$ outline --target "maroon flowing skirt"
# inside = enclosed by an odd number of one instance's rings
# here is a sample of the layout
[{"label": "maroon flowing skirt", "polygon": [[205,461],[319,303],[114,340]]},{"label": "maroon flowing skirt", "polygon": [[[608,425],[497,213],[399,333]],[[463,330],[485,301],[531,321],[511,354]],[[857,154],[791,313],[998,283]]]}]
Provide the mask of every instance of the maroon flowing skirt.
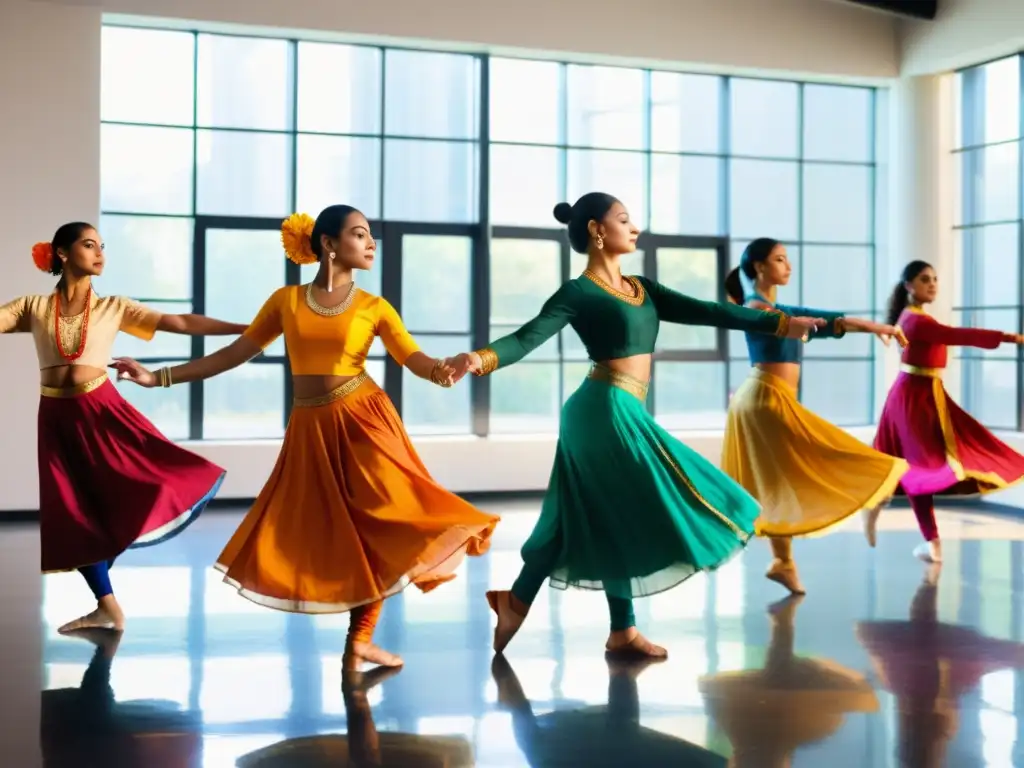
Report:
[{"label": "maroon flowing skirt", "polygon": [[1024,478],[1024,457],[1001,441],[954,402],[948,395],[940,378],[902,371],[889,392],[880,419],[873,447],[878,451],[905,459],[911,468],[901,479],[900,488],[907,496],[935,494],[957,496],[981,494],[1004,489]]},{"label": "maroon flowing skirt", "polygon": [[226,471],[170,441],[120,395],[113,383],[105,377],[69,390],[43,389],[38,412],[38,450],[40,494],[41,571],[45,572],[63,571],[118,557],[125,549],[155,545],[178,534],[194,521],[219,488]]}]

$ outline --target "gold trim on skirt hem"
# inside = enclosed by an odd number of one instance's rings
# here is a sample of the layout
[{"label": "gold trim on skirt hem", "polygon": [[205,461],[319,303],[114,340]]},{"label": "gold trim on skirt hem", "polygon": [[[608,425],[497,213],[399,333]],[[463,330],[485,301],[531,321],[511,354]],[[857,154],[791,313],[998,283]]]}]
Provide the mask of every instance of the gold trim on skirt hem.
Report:
[{"label": "gold trim on skirt hem", "polygon": [[107,382],[108,378],[105,373],[99,377],[87,382],[69,387],[58,388],[45,386],[40,385],[40,390],[41,396],[51,398],[71,398],[92,392]]},{"label": "gold trim on skirt hem", "polygon": [[762,514],[755,523],[755,534],[764,537],[812,537],[822,535],[845,523],[858,512],[882,504],[895,493],[909,465],[905,460],[879,452],[806,408],[797,399],[795,390],[783,378],[756,368],[733,397],[729,407],[721,465],[723,470],[762,504]]},{"label": "gold trim on skirt hem", "polygon": [[[1009,482],[996,473],[972,471],[966,469],[960,460],[955,431],[949,410],[945,388],[940,378],[932,378],[932,393],[940,424],[946,455],[946,461],[958,482],[972,480],[979,484],[978,493],[958,495],[958,499],[970,496],[978,496],[997,491],[1004,490],[1021,482],[1024,478],[1018,478]],[[983,483],[990,487],[981,487]],[[940,369],[922,369],[926,370],[942,370]]]},{"label": "gold trim on skirt hem", "polygon": [[318,396],[306,398],[294,398],[293,403],[293,407],[302,408],[307,408],[318,407],[330,404],[351,394],[371,377],[364,371],[348,381],[340,385],[326,394]]},{"label": "gold trim on skirt hem", "polygon": [[605,383],[629,393],[641,400],[646,400],[650,382],[644,382],[632,376],[614,370],[605,365],[595,363],[587,374],[587,378]]}]

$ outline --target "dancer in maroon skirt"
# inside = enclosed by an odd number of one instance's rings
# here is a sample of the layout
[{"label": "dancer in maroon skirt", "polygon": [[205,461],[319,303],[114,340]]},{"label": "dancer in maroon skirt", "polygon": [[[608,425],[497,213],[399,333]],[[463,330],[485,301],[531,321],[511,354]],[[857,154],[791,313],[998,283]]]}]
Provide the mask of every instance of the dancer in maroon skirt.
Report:
[{"label": "dancer in maroon skirt", "polygon": [[[912,261],[905,268],[890,300],[888,324],[898,323],[910,343],[902,353],[901,372],[887,396],[874,443],[876,450],[906,459],[912,468],[901,478],[900,490],[908,496],[926,543],[915,548],[915,555],[926,562],[942,562],[941,543],[934,513],[934,494],[959,496],[981,494],[1003,489],[1024,478],[1024,457],[998,439],[959,406],[948,395],[941,381],[947,362],[948,345],[994,349],[1004,342],[1022,344],[1024,336],[999,331],[951,327],[939,323],[922,308],[936,299],[937,277],[934,269],[924,261]],[[874,546],[878,509],[867,521],[868,540]]]},{"label": "dancer in maroon skirt", "polygon": [[178,534],[195,519],[220,486],[225,471],[168,441],[148,420],[123,399],[105,374],[114,340],[119,330],[148,341],[157,330],[188,335],[234,335],[247,327],[193,315],[163,315],[123,297],[96,297],[90,279],[101,274],[104,264],[103,242],[93,226],[77,221],[59,227],[51,243],[36,244],[32,256],[37,267],[60,278],[53,294],[24,296],[0,307],[0,333],[25,332],[34,336],[41,376],[41,396],[38,415],[41,556],[43,573],[79,569],[97,600],[96,610],[59,628],[62,633],[92,627],[123,630],[124,616],[111,587],[108,571],[115,558],[128,548],[155,545]]}]

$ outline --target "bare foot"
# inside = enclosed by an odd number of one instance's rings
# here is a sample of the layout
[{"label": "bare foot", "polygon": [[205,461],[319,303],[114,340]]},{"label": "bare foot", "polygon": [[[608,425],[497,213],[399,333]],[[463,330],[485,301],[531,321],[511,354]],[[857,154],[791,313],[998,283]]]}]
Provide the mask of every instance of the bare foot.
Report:
[{"label": "bare foot", "polygon": [[877,541],[877,523],[884,504],[880,504],[872,509],[867,509],[862,511],[864,533],[870,547],[875,549]]},{"label": "bare foot", "polygon": [[635,626],[622,632],[612,632],[606,644],[606,658],[616,659],[647,658],[655,660],[666,660],[668,655],[667,649],[652,643],[640,634]]},{"label": "bare foot", "polygon": [[350,642],[346,644],[343,660],[343,668],[347,671],[356,671],[360,670],[364,662],[385,667],[401,667],[404,663],[403,659],[399,656],[386,651],[370,642]]},{"label": "bare foot", "polygon": [[497,621],[493,637],[493,650],[497,653],[502,653],[521,626],[529,609],[509,591],[487,591],[486,596],[489,605],[497,617]]},{"label": "bare foot", "polygon": [[780,584],[790,591],[793,595],[802,595],[807,593],[800,580],[795,563],[791,561],[786,562],[776,559],[765,574],[768,579]]},{"label": "bare foot", "polygon": [[125,625],[124,614],[119,612],[115,613],[99,607],[92,612],[65,624],[58,629],[58,633],[65,634],[87,629],[99,629],[119,631],[123,631]]},{"label": "bare foot", "polygon": [[938,538],[929,542],[925,542],[917,546],[914,550],[914,554],[917,558],[926,563],[942,563],[942,553],[941,542]]}]

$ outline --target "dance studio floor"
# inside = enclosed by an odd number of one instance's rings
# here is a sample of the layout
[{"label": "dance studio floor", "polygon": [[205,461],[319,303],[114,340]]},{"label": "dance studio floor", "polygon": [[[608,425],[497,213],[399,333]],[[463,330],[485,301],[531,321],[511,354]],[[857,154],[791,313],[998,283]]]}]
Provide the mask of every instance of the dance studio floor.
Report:
[{"label": "dance studio floor", "polygon": [[782,589],[761,577],[769,559],[762,541],[718,572],[636,605],[641,630],[670,649],[669,662],[644,669],[607,665],[602,652],[607,629],[603,595],[544,590],[504,660],[491,661],[491,618],[482,594],[490,586],[508,587],[519,565],[517,550],[536,517],[537,503],[484,504],[506,515],[491,555],[467,562],[457,580],[426,596],[412,590],[388,601],[377,636],[381,645],[406,657],[405,669],[384,678],[367,675],[343,689],[339,662],[348,617],[288,615],[254,606],[223,585],[209,566],[240,517],[233,512],[211,511],[186,534],[161,547],[127,554],[111,572],[130,624],[119,644],[58,636],[55,627],[90,608],[89,594],[77,574],[37,577],[38,539],[33,526],[0,527],[0,641],[4,671],[0,678],[0,766],[46,766],[172,768],[363,766],[515,768],[519,766],[809,768],[959,768],[1024,766],[1024,628],[1024,520],[960,511],[942,513],[947,561],[934,588],[925,579],[928,571],[910,555],[919,538],[908,510],[887,511],[878,550],[868,550],[858,528],[796,545],[808,596],[781,604]]}]

